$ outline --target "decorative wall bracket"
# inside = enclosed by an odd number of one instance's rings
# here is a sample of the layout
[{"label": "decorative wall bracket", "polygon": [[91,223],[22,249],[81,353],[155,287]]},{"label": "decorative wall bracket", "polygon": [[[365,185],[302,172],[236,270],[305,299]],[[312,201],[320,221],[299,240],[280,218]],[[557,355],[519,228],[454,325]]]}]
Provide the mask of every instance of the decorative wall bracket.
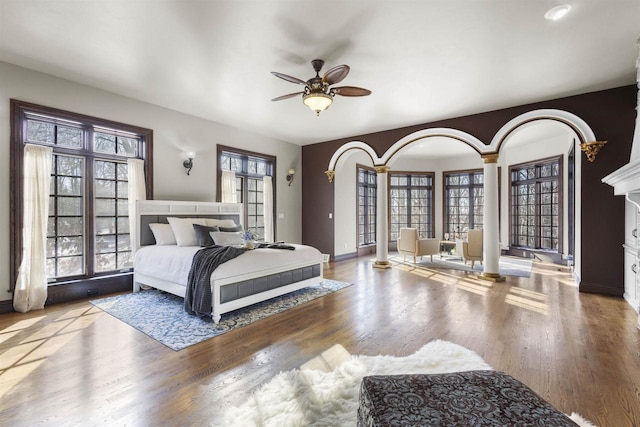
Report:
[{"label": "decorative wall bracket", "polygon": [[581,149],[586,155],[589,162],[594,162],[597,154],[603,146],[607,144],[607,141],[590,141],[592,142],[587,142],[580,144]]},{"label": "decorative wall bracket", "polygon": [[335,175],[335,171],[329,170],[325,171],[326,176],[327,175],[329,182],[330,183],[332,183]]}]

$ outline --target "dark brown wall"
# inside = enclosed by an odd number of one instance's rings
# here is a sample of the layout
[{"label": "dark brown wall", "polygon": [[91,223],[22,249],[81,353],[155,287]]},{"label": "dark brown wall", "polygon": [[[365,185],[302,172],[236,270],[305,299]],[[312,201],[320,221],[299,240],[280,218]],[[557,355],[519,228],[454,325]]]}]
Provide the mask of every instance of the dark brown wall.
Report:
[{"label": "dark brown wall", "polygon": [[532,110],[541,109],[559,109],[573,113],[585,121],[591,128],[599,140],[607,140],[608,144],[599,153],[595,162],[591,164],[581,152],[582,163],[582,229],[577,231],[582,235],[582,259],[581,290],[621,296],[623,289],[624,198],[613,194],[613,189],[599,180],[629,161],[636,113],[637,87],[632,85],[623,87],[456,118],[426,123],[414,126],[346,138],[304,146],[302,150],[303,180],[303,243],[317,247],[322,253],[334,254],[334,220],[329,218],[329,213],[334,213],[334,189],[324,173],[335,150],[343,144],[355,140],[363,141],[373,147],[380,156],[394,143],[406,135],[426,128],[443,127],[457,129],[468,133],[488,144],[500,128],[514,117]]}]

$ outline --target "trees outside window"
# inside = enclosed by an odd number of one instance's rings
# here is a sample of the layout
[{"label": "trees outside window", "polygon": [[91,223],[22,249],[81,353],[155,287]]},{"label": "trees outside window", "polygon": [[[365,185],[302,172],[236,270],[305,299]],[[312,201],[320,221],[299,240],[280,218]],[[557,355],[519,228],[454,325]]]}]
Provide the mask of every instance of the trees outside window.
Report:
[{"label": "trees outside window", "polygon": [[433,215],[433,173],[425,172],[391,172],[390,177],[389,195],[390,213],[390,241],[397,241],[400,232],[400,228],[407,227],[417,228],[420,236],[432,238],[434,234]]},{"label": "trees outside window", "polygon": [[523,248],[560,252],[561,220],[561,199],[562,173],[561,169],[562,156],[510,167],[511,213],[511,246]]},{"label": "trees outside window", "polygon": [[358,225],[358,247],[376,244],[376,220],[377,198],[376,194],[377,190],[377,175],[374,169],[361,165],[357,165],[357,181]]},{"label": "trees outside window", "polygon": [[448,233],[450,239],[460,238],[465,239],[467,236],[467,231],[471,229],[481,229],[483,226],[483,206],[484,202],[483,173],[480,169],[471,171],[451,172],[444,172],[444,208],[445,216],[444,233]]},{"label": "trees outside window", "polygon": [[131,272],[133,267],[132,240],[129,234],[128,201],[128,175],[127,160],[133,158],[144,159],[147,184],[147,196],[151,197],[152,176],[150,156],[152,144],[152,130],[13,100],[11,100],[12,122],[11,166],[12,174],[12,212],[13,236],[11,246],[13,279],[15,279],[22,252],[22,155],[25,143],[49,146],[53,148],[50,188],[46,254],[46,269],[48,281],[52,284],[82,281],[101,276]]},{"label": "trees outside window", "polygon": [[[276,157],[250,152],[218,145],[218,198],[221,202],[221,188],[222,170],[230,170],[234,172],[236,177],[236,202],[244,204],[244,218],[245,228],[254,231],[260,236],[265,236],[264,209],[264,176],[274,176]],[[275,181],[273,191],[275,192]],[[275,213],[275,205],[273,208]]]}]

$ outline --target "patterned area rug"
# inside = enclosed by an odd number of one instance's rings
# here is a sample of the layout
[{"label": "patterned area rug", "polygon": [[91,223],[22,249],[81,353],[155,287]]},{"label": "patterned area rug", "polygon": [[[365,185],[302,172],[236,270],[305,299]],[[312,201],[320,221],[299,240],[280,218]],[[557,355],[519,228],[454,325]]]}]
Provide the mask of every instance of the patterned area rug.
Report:
[{"label": "patterned area rug", "polygon": [[[481,274],[484,267],[480,263],[476,262],[473,269],[471,269],[470,262],[466,264],[458,257],[447,255],[442,256],[436,255],[433,256],[433,262],[431,262],[429,256],[425,256],[421,260],[418,256],[416,265],[413,262],[413,258],[407,257],[405,262],[401,255],[396,254],[389,257],[390,261],[408,266],[414,266],[418,268],[431,269],[429,268],[457,270]],[[499,270],[501,275],[507,276],[530,277],[532,268],[532,260],[524,258],[501,256],[499,259]]]},{"label": "patterned area rug", "polygon": [[214,324],[210,318],[200,318],[190,315],[184,311],[184,302],[183,298],[153,289],[91,301],[93,305],[155,339],[173,350],[177,351],[251,323],[344,288],[351,285],[348,283],[330,280],[325,280],[320,283],[297,291],[224,314],[219,324]]}]

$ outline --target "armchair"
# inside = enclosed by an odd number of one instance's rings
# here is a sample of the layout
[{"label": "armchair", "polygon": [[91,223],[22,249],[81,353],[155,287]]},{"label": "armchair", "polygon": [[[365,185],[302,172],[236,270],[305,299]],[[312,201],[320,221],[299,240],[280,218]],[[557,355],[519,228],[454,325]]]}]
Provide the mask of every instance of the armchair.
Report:
[{"label": "armchair", "polygon": [[471,268],[474,268],[475,261],[482,263],[483,257],[483,231],[481,230],[472,229],[467,232],[467,241],[459,240],[456,241],[456,251],[462,258],[465,264],[467,261],[471,261]]},{"label": "armchair", "polygon": [[429,255],[432,262],[433,260],[433,255],[439,253],[440,247],[440,241],[436,238],[428,238],[420,239],[416,228],[401,228],[397,246],[399,253],[403,255],[403,260],[406,260],[406,256],[408,255],[413,257],[414,265],[416,262],[416,257]]}]

